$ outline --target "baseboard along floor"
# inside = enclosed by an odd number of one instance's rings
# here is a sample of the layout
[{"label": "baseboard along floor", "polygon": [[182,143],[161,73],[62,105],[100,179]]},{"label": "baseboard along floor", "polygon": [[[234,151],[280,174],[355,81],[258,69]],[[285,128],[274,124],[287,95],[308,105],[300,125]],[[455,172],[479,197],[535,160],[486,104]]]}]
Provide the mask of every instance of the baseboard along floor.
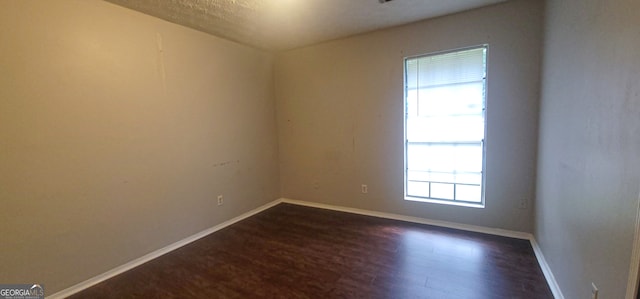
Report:
[{"label": "baseboard along floor", "polygon": [[554,298],[554,293],[547,281],[529,239],[508,237],[361,214],[293,204],[281,199],[256,213],[252,213],[188,244],[99,282],[94,280],[92,285],[85,288],[81,285],[51,297],[88,298],[141,298],[145,297],[232,298],[508,298]]}]

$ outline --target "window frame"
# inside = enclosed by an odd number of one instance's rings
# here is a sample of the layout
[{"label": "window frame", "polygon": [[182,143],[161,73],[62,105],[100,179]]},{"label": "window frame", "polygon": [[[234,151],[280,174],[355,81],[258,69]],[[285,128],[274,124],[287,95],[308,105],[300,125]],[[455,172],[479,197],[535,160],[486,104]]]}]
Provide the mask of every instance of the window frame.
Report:
[{"label": "window frame", "polygon": [[[480,44],[478,45],[428,53],[409,56],[403,58],[403,117],[403,156],[404,160],[403,167],[403,194],[404,200],[466,207],[477,208],[485,208],[486,204],[486,199],[485,195],[486,191],[486,141],[488,126],[487,116],[488,106],[489,55],[489,44]],[[483,104],[482,113],[484,126],[483,137],[481,141],[482,161],[480,189],[480,202],[462,201],[460,200],[413,196],[408,195],[408,138],[407,140],[408,107],[407,60],[447,54],[465,51],[475,49],[484,49],[484,69],[485,73],[483,85]]]}]

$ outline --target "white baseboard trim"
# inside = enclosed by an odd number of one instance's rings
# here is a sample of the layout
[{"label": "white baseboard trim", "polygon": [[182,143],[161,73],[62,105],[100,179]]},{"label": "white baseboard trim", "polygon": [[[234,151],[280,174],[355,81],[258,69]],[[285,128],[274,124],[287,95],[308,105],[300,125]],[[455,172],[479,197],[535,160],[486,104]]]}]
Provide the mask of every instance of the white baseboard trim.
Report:
[{"label": "white baseboard trim", "polygon": [[558,299],[565,299],[558,284],[550,268],[545,259],[540,247],[533,236],[530,240],[533,249],[541,269],[555,298]]},{"label": "white baseboard trim", "polygon": [[84,281],[46,297],[52,299],[65,298],[106,280],[136,267],[170,252],[186,245],[224,228],[268,209],[280,203],[281,199],[278,199],[252,210],[226,221],[181,240],[131,261],[99,275]]},{"label": "white baseboard trim", "polygon": [[493,228],[471,225],[457,223],[403,215],[381,212],[352,208],[331,205],[319,203],[303,201],[285,198],[281,198],[280,201],[286,203],[338,211],[364,215],[382,218],[398,220],[409,222],[424,224],[461,230],[488,234],[520,239],[524,239],[529,240],[533,236],[529,233]]},{"label": "white baseboard trim", "polygon": [[279,202],[312,207],[370,216],[431,225],[468,231],[520,239],[529,240],[531,244],[540,267],[555,298],[558,299],[565,299],[550,268],[546,261],[540,248],[533,235],[529,233],[477,226],[457,223],[395,214],[331,205],[319,203],[303,201],[285,198],[281,198]]},{"label": "white baseboard trim", "polygon": [[565,299],[533,235],[529,233],[477,226],[410,216],[359,209],[290,199],[285,198],[281,198],[264,205],[205,230],[138,258],[99,275],[84,281],[46,297],[52,299],[65,298],[129,270],[195,241],[224,228],[245,219],[268,209],[281,203],[285,203],[357,214],[437,226],[475,232],[527,240],[530,241],[537,259],[549,286],[553,294],[556,299]]},{"label": "white baseboard trim", "polygon": [[635,227],[634,236],[630,266],[626,292],[625,299],[633,299],[637,298],[638,288],[639,288],[638,283],[640,275],[640,194],[636,206],[636,212]]}]

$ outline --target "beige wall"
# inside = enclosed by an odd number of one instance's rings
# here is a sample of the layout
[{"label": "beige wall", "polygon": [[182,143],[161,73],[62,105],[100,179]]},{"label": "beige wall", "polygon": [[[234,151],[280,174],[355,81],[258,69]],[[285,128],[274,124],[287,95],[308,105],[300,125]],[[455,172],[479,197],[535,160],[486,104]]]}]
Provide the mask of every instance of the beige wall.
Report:
[{"label": "beige wall", "polygon": [[[97,0],[40,1],[36,0],[2,1],[0,14],[0,283],[43,283],[48,295],[87,279],[273,200],[279,197],[276,127],[271,55]],[[225,194],[224,206],[216,206],[216,194]],[[158,52],[157,33],[162,37],[163,53]]]},{"label": "beige wall", "polygon": [[624,298],[631,255],[635,219],[638,201],[640,173],[640,2],[635,0],[551,0],[547,2],[542,91],[535,235],[566,298],[590,298],[591,281],[600,288],[600,298]]},{"label": "beige wall", "polygon": [[[36,282],[45,284],[49,294],[102,273],[279,197],[283,197],[519,231],[534,231],[566,298],[588,298],[592,281],[600,287],[602,298],[622,298],[626,287],[640,179],[640,95],[640,37],[637,32],[640,9],[636,0],[548,0],[546,11],[539,149],[538,145],[538,93],[543,1],[519,0],[449,16],[281,53],[275,60],[271,55],[97,0],[21,1],[0,0],[0,263],[0,282]],[[486,208],[478,209],[403,201],[402,57],[489,43],[488,115]],[[225,194],[225,205],[217,207],[215,196]],[[529,209],[518,209],[520,200],[528,201]],[[362,184],[369,184],[369,194],[360,194]],[[536,188],[536,149],[540,152]]]},{"label": "beige wall", "polygon": [[[533,231],[532,209],[518,209],[519,200],[526,200],[530,205],[534,192],[535,166],[537,135],[539,72],[542,12],[542,2],[521,0],[381,31],[285,52],[277,56],[275,79],[280,151],[281,192],[284,197],[330,204],[520,231]],[[486,193],[486,209],[403,201],[403,57],[476,45],[489,43]],[[369,194],[360,194],[360,184],[368,184]]]}]

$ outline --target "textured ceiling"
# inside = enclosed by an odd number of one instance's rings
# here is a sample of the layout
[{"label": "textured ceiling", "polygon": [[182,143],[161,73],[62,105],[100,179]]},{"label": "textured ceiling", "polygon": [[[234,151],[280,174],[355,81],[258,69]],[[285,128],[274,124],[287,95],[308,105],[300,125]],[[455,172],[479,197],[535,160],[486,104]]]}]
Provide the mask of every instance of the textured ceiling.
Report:
[{"label": "textured ceiling", "polygon": [[255,47],[273,51],[290,49],[365,32],[466,10],[505,1],[506,0],[394,0],[383,4],[376,0],[105,0],[119,5],[172,22]]}]

